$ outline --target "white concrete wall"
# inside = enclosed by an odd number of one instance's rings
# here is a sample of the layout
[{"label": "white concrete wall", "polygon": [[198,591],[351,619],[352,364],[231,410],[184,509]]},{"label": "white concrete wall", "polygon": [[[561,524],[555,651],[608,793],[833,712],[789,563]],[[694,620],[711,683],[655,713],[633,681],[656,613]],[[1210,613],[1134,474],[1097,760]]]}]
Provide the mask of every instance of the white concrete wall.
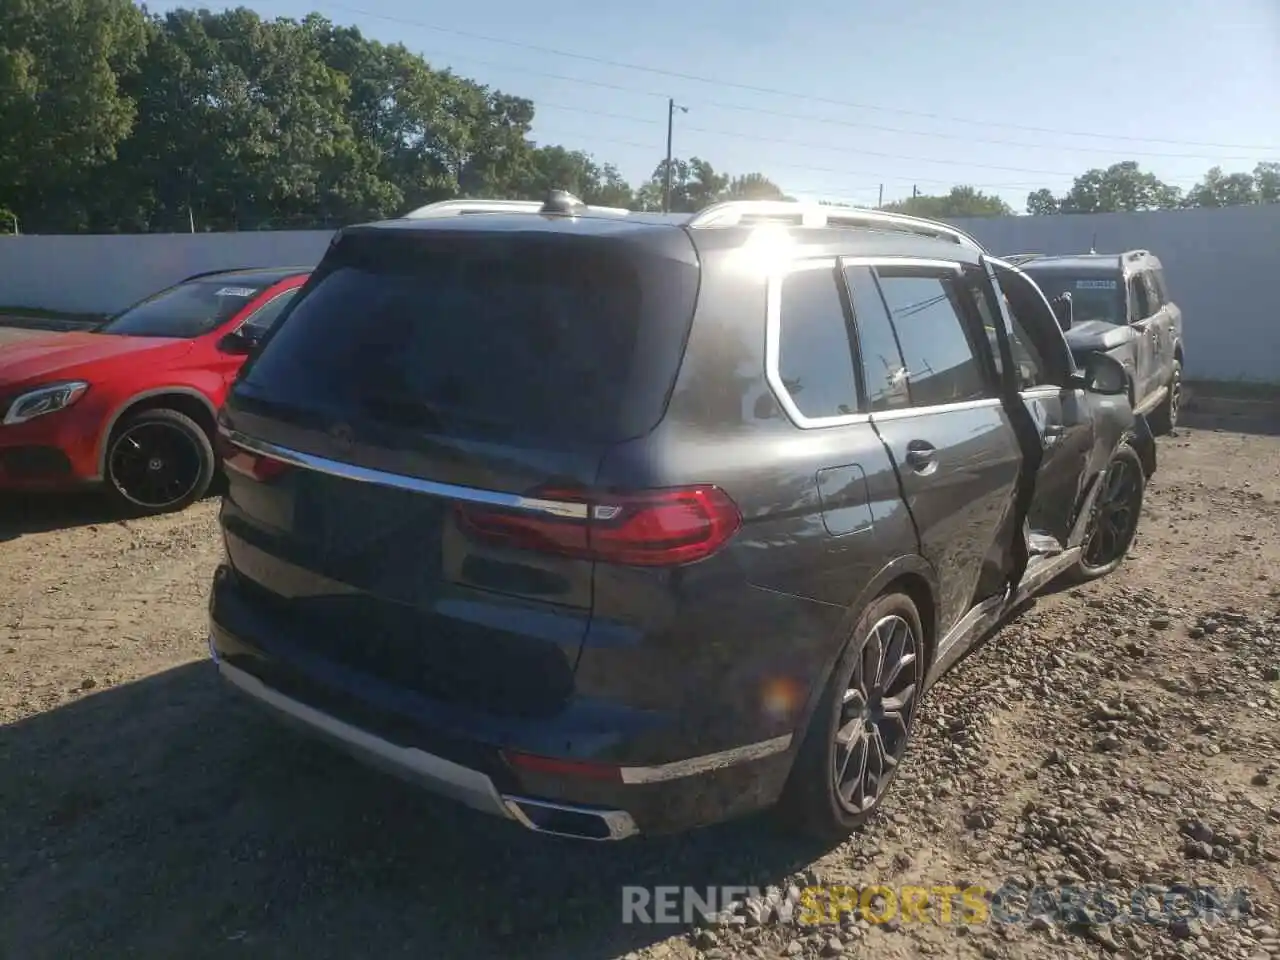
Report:
[{"label": "white concrete wall", "polygon": [[265,231],[232,233],[117,235],[40,235],[0,237],[0,307],[32,307],[78,313],[100,313],[121,310],[153,292],[200,271],[237,267],[314,265],[324,253],[334,231]]},{"label": "white concrete wall", "polygon": [[1089,251],[1092,243],[1100,253],[1147,248],[1162,261],[1170,294],[1183,311],[1188,378],[1280,383],[1280,209],[1280,205],[1126,214],[1108,214],[956,220],[955,224],[970,232],[994,254],[1038,253],[1059,254]]},{"label": "white concrete wall", "polygon": [[[1280,382],[1280,205],[1151,213],[1007,218],[956,221],[996,254],[1083,252],[1093,243],[1100,252],[1147,248],[1162,260],[1171,294],[1184,311],[1188,378]],[[206,234],[0,237],[0,307],[36,307],[74,312],[106,312],[120,309],[158,289],[202,270],[243,266],[279,266],[315,264],[333,234],[329,231]]]}]

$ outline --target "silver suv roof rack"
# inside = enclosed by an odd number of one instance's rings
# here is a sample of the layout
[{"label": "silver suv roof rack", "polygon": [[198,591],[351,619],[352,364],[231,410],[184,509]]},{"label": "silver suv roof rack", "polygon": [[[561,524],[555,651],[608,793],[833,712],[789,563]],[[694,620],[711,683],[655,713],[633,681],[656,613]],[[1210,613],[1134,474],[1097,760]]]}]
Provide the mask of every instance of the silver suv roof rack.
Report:
[{"label": "silver suv roof rack", "polygon": [[902,231],[947,240],[985,253],[984,248],[969,234],[948,224],[902,214],[859,208],[830,206],[796,201],[725,201],[707,207],[692,216],[686,225],[692,228],[725,227],[760,221],[795,221],[798,217],[801,227],[859,227]]},{"label": "silver suv roof rack", "polygon": [[[534,214],[549,212],[544,201],[472,199],[457,199],[436,202],[413,210],[404,215],[402,219],[422,219],[481,214]],[[631,212],[623,208],[585,205],[578,210],[588,215],[624,216]]]}]

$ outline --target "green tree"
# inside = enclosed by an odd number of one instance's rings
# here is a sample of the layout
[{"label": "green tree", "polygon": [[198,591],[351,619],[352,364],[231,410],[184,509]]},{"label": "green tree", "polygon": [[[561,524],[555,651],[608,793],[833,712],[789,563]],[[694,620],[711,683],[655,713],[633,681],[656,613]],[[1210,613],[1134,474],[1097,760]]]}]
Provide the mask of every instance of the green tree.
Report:
[{"label": "green tree", "polygon": [[1048,188],[1042,188],[1028,194],[1026,208],[1029,215],[1048,215],[1060,213],[1059,201]]},{"label": "green tree", "polygon": [[[697,157],[686,160],[675,158],[671,161],[671,212],[696,212],[722,199],[730,184],[730,177],[716,172],[710,163]],[[637,193],[637,202],[643,210],[661,210],[667,164],[665,160],[658,164],[651,178]]]},{"label": "green tree", "polygon": [[567,190],[589,204],[629,208],[633,201],[632,190],[614,166],[608,164],[600,165],[590,155],[580,151],[572,151],[560,146],[546,146],[531,151],[529,170],[518,186],[517,192],[521,196],[539,200],[551,189]]},{"label": "green tree", "polygon": [[1010,216],[1014,212],[1001,198],[983,192],[971,186],[954,186],[949,193],[944,195],[921,195],[886,204],[884,210],[933,219]]},{"label": "green tree", "polygon": [[1254,168],[1253,177],[1259,203],[1267,204],[1272,203],[1280,203],[1280,162],[1261,162]]},{"label": "green tree", "polygon": [[1204,176],[1187,194],[1184,203],[1186,207],[1224,207],[1256,204],[1258,200],[1258,192],[1253,175],[1246,173],[1224,174],[1220,167],[1214,165]]},{"label": "green tree", "polygon": [[779,186],[760,173],[751,173],[732,178],[723,194],[722,199],[729,200],[782,200],[787,199],[785,194]]},{"label": "green tree", "polygon": [[1063,213],[1129,212],[1159,209],[1172,209],[1181,205],[1181,194],[1177,188],[1163,183],[1153,174],[1141,171],[1136,161],[1124,161],[1103,169],[1099,168],[1091,169],[1075,179],[1072,188],[1061,200],[1060,209]]},{"label": "green tree", "polygon": [[54,209],[66,207],[69,188],[82,188],[97,176],[95,170],[115,157],[117,148],[133,127],[136,111],[134,102],[119,89],[120,74],[133,70],[147,40],[145,14],[129,0],[5,0],[0,5],[0,201],[36,223]]}]

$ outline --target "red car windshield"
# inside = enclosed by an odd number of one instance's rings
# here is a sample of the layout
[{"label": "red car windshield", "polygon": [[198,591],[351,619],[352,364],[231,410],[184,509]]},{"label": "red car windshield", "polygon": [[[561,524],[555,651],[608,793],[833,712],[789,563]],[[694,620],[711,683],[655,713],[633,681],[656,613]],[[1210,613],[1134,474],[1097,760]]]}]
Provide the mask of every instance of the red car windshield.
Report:
[{"label": "red car windshield", "polygon": [[140,337],[195,338],[210,332],[230,319],[266,288],[268,284],[240,282],[234,279],[213,277],[184,283],[160,292],[128,309],[98,328],[99,333]]}]

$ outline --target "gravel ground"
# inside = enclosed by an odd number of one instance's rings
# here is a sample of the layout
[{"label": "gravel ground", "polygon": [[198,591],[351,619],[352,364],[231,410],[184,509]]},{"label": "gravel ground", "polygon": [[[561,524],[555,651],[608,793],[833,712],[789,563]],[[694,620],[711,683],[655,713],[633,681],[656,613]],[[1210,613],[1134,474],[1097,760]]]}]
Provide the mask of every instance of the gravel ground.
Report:
[{"label": "gravel ground", "polygon": [[[283,729],[225,695],[204,659],[203,598],[217,554],[214,503],[174,516],[118,523],[89,501],[0,503],[0,957],[309,957],[727,958],[731,957],[1280,958],[1280,444],[1272,437],[1194,428],[1164,441],[1138,542],[1123,570],[1099,583],[1043,597],[968,658],[926,700],[912,753],[879,821],[833,852],[795,844],[751,820],[675,838],[599,846],[549,840],[433,800]],[[856,912],[820,929],[779,922],[769,904],[809,884],[1007,885],[1107,885],[1127,908],[1134,888],[1192,883],[1244,890],[1241,915],[1213,923],[1174,917],[1151,923],[1100,923],[1101,913],[1040,915],[1028,923],[869,923]],[[621,924],[622,885],[757,885],[765,895],[689,928]]]}]

